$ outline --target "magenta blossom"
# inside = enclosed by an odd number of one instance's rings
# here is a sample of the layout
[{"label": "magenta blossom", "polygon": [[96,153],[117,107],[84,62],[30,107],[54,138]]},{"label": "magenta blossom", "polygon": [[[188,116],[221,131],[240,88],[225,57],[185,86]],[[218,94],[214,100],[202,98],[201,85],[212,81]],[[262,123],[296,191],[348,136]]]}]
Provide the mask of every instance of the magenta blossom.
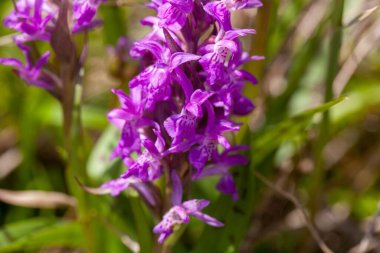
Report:
[{"label": "magenta blossom", "polygon": [[166,2],[158,7],[158,17],[160,20],[160,26],[168,28],[172,30],[177,30],[181,29],[184,25],[186,21],[187,17],[191,12],[193,7],[193,0],[167,0]]},{"label": "magenta blossom", "polygon": [[32,62],[30,54],[30,49],[24,45],[19,43],[18,45],[24,54],[26,59],[26,63],[24,65],[20,60],[13,58],[0,58],[0,64],[8,66],[14,67],[16,73],[24,80],[29,84],[43,88],[48,90],[53,91],[55,87],[49,81],[49,76],[45,73],[42,72],[42,68],[47,62],[49,58],[50,54],[49,52],[44,53],[36,62]]},{"label": "magenta blossom", "polygon": [[[30,48],[30,42],[48,42],[55,52],[57,59],[65,61],[71,57],[71,59],[78,58],[76,54],[72,39],[72,35],[78,32],[87,31],[99,24],[99,21],[94,20],[98,7],[106,0],[63,0],[59,1],[41,0],[14,0],[15,9],[3,20],[4,26],[16,31],[20,34],[15,35],[14,40],[15,44],[21,49],[26,57],[26,63],[22,64],[20,60],[12,58],[1,58],[0,64],[14,67],[17,74],[28,83],[46,89],[57,98],[62,99],[63,82],[60,77],[60,73],[51,68],[44,68],[47,62],[50,54],[49,52],[44,53],[39,59],[35,59],[39,52],[36,46],[31,47],[33,54]],[[75,72],[81,63],[75,63],[71,61],[71,72]]]},{"label": "magenta blossom", "polygon": [[58,13],[58,8],[42,0],[19,0],[16,4],[17,9],[12,11],[3,21],[4,25],[21,33],[21,35],[16,36],[17,41],[22,42],[36,40],[49,41],[51,34],[48,30],[48,26],[52,26],[53,19]]},{"label": "magenta blossom", "polygon": [[[120,91],[115,92],[119,98],[121,107],[113,110],[108,114],[110,121],[121,129],[121,135],[112,157],[121,157],[127,169],[112,187],[117,193],[124,189],[129,181],[137,179],[146,184],[151,184],[149,191],[158,199],[154,215],[163,219],[154,227],[153,232],[159,235],[158,241],[162,243],[175,231],[176,227],[189,223],[192,216],[212,226],[219,227],[224,224],[201,211],[210,204],[208,200],[191,198],[191,191],[187,200],[182,200],[182,185],[190,186],[192,182],[211,176],[217,176],[219,180],[216,187],[221,193],[230,195],[234,201],[239,200],[239,190],[234,181],[234,175],[231,171],[232,167],[247,164],[248,160],[238,153],[245,149],[231,143],[227,136],[239,131],[240,125],[234,121],[236,116],[247,115],[254,109],[253,103],[242,94],[246,82],[257,85],[257,79],[250,73],[241,68],[248,61],[263,59],[256,56],[250,56],[243,50],[240,37],[255,34],[254,29],[233,29],[231,23],[231,12],[241,9],[261,7],[261,2],[257,0],[224,0],[218,1],[200,0],[152,0],[147,6],[157,12],[157,16],[143,19],[142,24],[151,27],[152,31],[139,41],[134,43],[130,51],[130,56],[140,61],[141,71],[129,83],[130,96]],[[159,189],[157,182],[165,182],[166,190]],[[171,206],[167,204],[170,194],[172,199]]]},{"label": "magenta blossom", "polygon": [[160,234],[157,242],[163,243],[166,238],[172,234],[176,226],[189,223],[191,215],[209,225],[216,227],[220,227],[223,226],[223,223],[208,215],[201,212],[201,210],[208,206],[210,202],[208,200],[198,199],[194,199],[186,201],[182,203],[182,185],[180,179],[174,170],[171,172],[171,176],[173,188],[173,193],[172,198],[173,206],[164,216],[161,222],[156,225],[153,230],[155,234],[156,233]]},{"label": "magenta blossom", "polygon": [[173,233],[175,226],[189,223],[191,215],[209,225],[216,227],[220,227],[224,224],[208,215],[201,212],[202,209],[209,205],[209,201],[201,199],[194,199],[192,200],[186,201],[178,205],[173,206],[164,216],[162,221],[154,227],[153,231],[160,234],[158,242],[163,243],[166,238]]}]

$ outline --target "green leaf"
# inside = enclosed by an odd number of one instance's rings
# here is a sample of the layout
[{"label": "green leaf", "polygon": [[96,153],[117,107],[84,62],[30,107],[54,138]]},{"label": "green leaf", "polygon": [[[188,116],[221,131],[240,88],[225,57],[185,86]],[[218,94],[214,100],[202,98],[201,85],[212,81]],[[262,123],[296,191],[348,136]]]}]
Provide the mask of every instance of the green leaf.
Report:
[{"label": "green leaf", "polygon": [[127,29],[126,29],[129,17],[129,10],[127,9],[118,8],[117,6],[109,6],[100,9],[100,13],[104,22],[104,26],[103,31],[105,44],[110,45],[115,45],[120,36],[125,36]]},{"label": "green leaf", "polygon": [[347,99],[345,97],[340,97],[311,109],[305,111],[299,114],[284,120],[277,124],[273,126],[269,126],[260,131],[252,135],[253,158],[254,164],[258,164],[269,154],[278,148],[282,144],[287,141],[298,140],[305,137],[306,130],[308,126],[312,123],[314,116],[318,113],[324,112],[328,110],[335,105]]},{"label": "green leaf", "polygon": [[351,90],[348,91],[347,96],[349,98],[349,102],[343,107],[336,107],[331,110],[331,118],[332,124],[337,128],[342,128],[346,127],[348,123],[355,121],[362,118],[367,114],[369,109],[378,107],[380,103],[380,96],[378,96],[380,91],[380,87],[378,84],[378,79],[369,80],[364,84],[357,82],[353,82]]},{"label": "green leaf", "polygon": [[97,142],[89,158],[87,165],[87,172],[91,179],[99,179],[103,177],[107,170],[113,167],[117,162],[110,161],[110,156],[112,151],[116,145],[119,134],[119,130],[114,126],[110,125],[103,133]]},{"label": "green leaf", "polygon": [[135,221],[137,229],[137,233],[139,244],[141,248],[141,253],[148,253],[153,252],[152,247],[153,249],[153,245],[152,228],[149,223],[149,219],[144,211],[143,207],[140,201],[137,197],[131,197],[130,200]]},{"label": "green leaf", "polygon": [[[82,242],[83,240],[83,234],[80,225],[74,222],[59,221],[40,219],[25,221],[13,225],[9,225],[1,231],[2,237],[0,248],[0,253],[20,251],[36,250],[49,247],[60,247],[83,248]],[[5,235],[7,241],[5,244],[4,235]]]},{"label": "green leaf", "polygon": [[36,230],[43,228],[50,225],[54,223],[54,219],[40,218],[35,218],[33,219],[25,220],[7,225],[2,229],[0,231],[0,248],[8,244],[12,241],[16,239],[18,239],[31,233]]}]

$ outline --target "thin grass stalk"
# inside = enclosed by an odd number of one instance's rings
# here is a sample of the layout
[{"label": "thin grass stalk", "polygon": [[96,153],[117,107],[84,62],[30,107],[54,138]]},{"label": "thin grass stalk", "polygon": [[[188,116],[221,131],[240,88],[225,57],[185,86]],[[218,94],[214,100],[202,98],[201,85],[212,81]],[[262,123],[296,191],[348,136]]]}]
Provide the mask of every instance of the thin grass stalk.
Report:
[{"label": "thin grass stalk", "polygon": [[[333,84],[339,70],[339,60],[342,42],[342,22],[344,7],[344,0],[336,0],[334,3],[334,8],[332,9],[331,20],[332,37],[329,42],[328,61],[327,66],[325,86],[324,101],[327,102],[333,98]],[[324,148],[328,142],[330,133],[330,115],[329,111],[323,112],[322,120],[320,124],[320,130],[315,149],[315,169],[312,182],[311,191],[311,215],[314,216],[320,204],[322,188],[322,183],[325,167],[325,163],[323,155]]]},{"label": "thin grass stalk", "polygon": [[297,209],[300,210],[305,221],[305,224],[307,228],[323,253],[334,253],[325,243],[319,234],[308,214],[307,212],[299,200],[293,195],[281,189],[275,185],[273,184],[261,174],[257,171],[254,170],[253,172],[257,178],[258,178],[267,186],[273,190],[278,194],[292,202]]},{"label": "thin grass stalk", "polygon": [[[260,55],[264,56],[266,55],[268,44],[269,46],[268,40],[270,32],[270,27],[275,21],[276,17],[275,13],[277,12],[278,4],[268,2],[263,5],[263,7],[259,8],[257,12],[256,23],[255,28],[259,36],[253,37],[251,44],[250,55]],[[247,63],[245,69],[257,77],[260,83],[263,76],[266,63],[265,59],[264,61],[254,61]],[[244,90],[245,95],[251,99],[256,98],[258,94],[259,99],[261,98],[265,89],[261,86],[257,92],[257,88],[250,85],[247,85]],[[260,105],[263,101],[259,101]]]},{"label": "thin grass stalk", "polygon": [[81,119],[81,106],[82,88],[81,84],[75,84],[72,110],[70,122],[71,122],[70,129],[69,131],[65,132],[67,159],[66,178],[66,182],[72,195],[76,198],[77,204],[77,211],[78,219],[82,226],[83,231],[86,240],[85,245],[87,252],[95,252],[93,247],[94,243],[93,227],[92,229],[90,214],[88,210],[90,206],[89,199],[85,192],[76,184],[75,178],[77,177],[86,182],[85,161],[85,156],[83,130]]},{"label": "thin grass stalk", "polygon": [[[140,247],[140,253],[147,253],[156,252],[154,251],[153,250],[153,245],[154,243],[152,235],[147,221],[145,217],[143,208],[139,199],[135,198],[131,198],[130,201],[131,202],[132,212],[134,216],[136,226],[136,230],[139,243]],[[157,253],[157,248],[156,251]]]}]

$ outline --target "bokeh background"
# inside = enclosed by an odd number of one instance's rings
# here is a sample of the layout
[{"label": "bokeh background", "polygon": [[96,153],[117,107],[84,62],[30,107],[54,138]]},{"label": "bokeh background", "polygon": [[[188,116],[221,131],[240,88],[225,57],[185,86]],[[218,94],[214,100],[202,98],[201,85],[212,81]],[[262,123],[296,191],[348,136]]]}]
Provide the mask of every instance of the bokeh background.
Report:
[{"label": "bokeh background", "polygon": [[[380,252],[380,109],[380,9],[378,0],[263,0],[264,8],[240,11],[234,17],[235,27],[254,27],[258,34],[244,39],[244,47],[253,54],[266,56],[265,60],[250,64],[245,68],[257,76],[260,84],[246,88],[246,94],[255,101],[256,109],[251,116],[239,120],[245,124],[238,135],[230,137],[237,142],[250,145],[251,149],[246,155],[252,160],[248,166],[233,169],[241,197],[237,203],[216,193],[213,179],[197,183],[193,188],[195,196],[211,199],[213,204],[205,211],[226,223],[223,229],[207,227],[195,220],[180,230],[177,243],[168,247],[165,252],[223,253],[242,252],[259,252],[304,253],[321,252],[320,246],[323,241],[335,252]],[[127,247],[133,239],[140,243],[142,252],[151,252],[155,239],[151,231],[155,223],[144,205],[133,192],[127,192],[119,197],[93,196],[84,192],[86,201],[79,201],[70,195],[65,178],[65,154],[63,150],[61,106],[46,91],[25,85],[8,67],[0,66],[0,252],[133,252]],[[138,72],[138,63],[128,57],[128,51],[115,53],[114,47],[120,37],[125,36],[131,44],[148,32],[139,23],[139,19],[150,14],[141,1],[109,1],[100,10],[99,17],[104,20],[104,25],[90,33],[89,56],[85,67],[83,121],[86,132],[86,183],[94,187],[117,176],[123,167],[119,161],[109,161],[109,156],[118,134],[106,121],[106,112],[119,105],[110,88],[127,88],[128,80]],[[12,41],[12,32],[0,25],[0,57],[22,57]],[[12,0],[1,0],[0,5],[0,19],[4,18],[12,8]],[[86,205],[86,214],[78,215],[75,208],[79,205]],[[91,234],[84,233],[83,224],[91,224]]]}]

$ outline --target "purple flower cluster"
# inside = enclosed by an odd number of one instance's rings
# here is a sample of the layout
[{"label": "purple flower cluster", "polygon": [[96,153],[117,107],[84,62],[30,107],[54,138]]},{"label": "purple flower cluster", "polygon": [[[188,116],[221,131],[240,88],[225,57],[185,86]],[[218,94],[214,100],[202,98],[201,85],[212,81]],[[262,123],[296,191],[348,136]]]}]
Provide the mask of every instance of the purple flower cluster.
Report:
[{"label": "purple flower cluster", "polygon": [[[247,160],[238,153],[246,147],[231,145],[224,134],[231,132],[237,132],[241,126],[230,119],[235,115],[248,115],[254,108],[252,102],[241,93],[246,81],[256,85],[257,81],[252,74],[241,69],[242,65],[253,60],[260,60],[262,57],[250,56],[243,51],[239,38],[256,32],[252,29],[233,29],[231,23],[231,13],[238,9],[259,7],[263,4],[257,0],[223,0],[219,1],[199,0],[153,0],[147,6],[157,12],[157,17],[145,17],[141,23],[153,29],[148,35],[134,44],[130,52],[131,57],[140,59],[142,71],[129,82],[130,94],[128,95],[121,90],[114,90],[120,101],[121,107],[112,110],[108,115],[109,120],[121,130],[121,136],[112,156],[121,158],[128,170],[118,178],[101,186],[114,195],[131,186],[138,186],[146,201],[162,220],[154,229],[154,233],[160,234],[159,239],[160,244],[171,234],[177,225],[188,223],[190,215],[195,217],[212,226],[223,226],[221,222],[201,212],[210,202],[196,199],[182,202],[182,185],[189,186],[192,181],[215,175],[220,178],[216,188],[222,193],[231,195],[234,200],[238,200],[238,192],[229,168],[238,165],[246,164]],[[168,192],[159,189],[153,182],[163,177],[171,184],[171,208],[168,208],[167,198],[162,197]],[[157,204],[161,207],[157,212]]]},{"label": "purple flower cluster", "polygon": [[70,7],[65,14],[71,18],[67,25],[70,33],[74,34],[82,31],[86,31],[100,24],[100,20],[93,20],[97,10],[103,0],[64,0],[60,1],[36,0],[18,0],[15,4],[14,9],[3,21],[4,26],[21,33],[14,37],[15,44],[21,49],[26,59],[25,65],[20,60],[13,58],[0,58],[0,64],[14,67],[17,74],[29,84],[37,86],[48,90],[53,93],[58,93],[61,85],[54,74],[49,69],[44,67],[48,60],[50,53],[46,51],[39,59],[34,56],[39,54],[33,43],[39,41],[51,42],[54,31],[56,31],[61,21],[59,18],[60,9],[68,6]]}]

